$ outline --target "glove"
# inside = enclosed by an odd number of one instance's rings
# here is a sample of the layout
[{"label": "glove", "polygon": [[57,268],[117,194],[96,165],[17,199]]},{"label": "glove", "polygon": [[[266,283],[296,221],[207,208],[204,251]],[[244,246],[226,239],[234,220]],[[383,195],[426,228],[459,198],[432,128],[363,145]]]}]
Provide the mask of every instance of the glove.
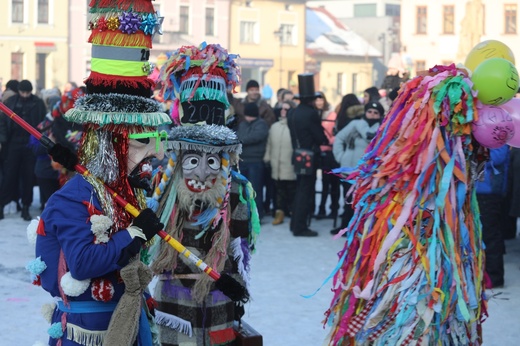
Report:
[{"label": "glove", "polygon": [[71,150],[64,146],[58,143],[56,143],[48,150],[48,154],[51,155],[52,159],[57,162],[70,171],[74,171],[77,163],[78,165],[78,159],[76,155]]},{"label": "glove", "polygon": [[164,228],[164,226],[151,208],[147,208],[142,210],[138,216],[134,219],[132,225],[137,227],[141,229],[145,235],[147,240],[149,240],[155,236],[158,232]]},{"label": "glove", "polygon": [[122,249],[121,254],[117,262],[118,265],[122,267],[126,266],[129,262],[131,258],[132,258],[140,252],[143,242],[143,240],[139,238],[134,238],[131,243],[124,248]]}]

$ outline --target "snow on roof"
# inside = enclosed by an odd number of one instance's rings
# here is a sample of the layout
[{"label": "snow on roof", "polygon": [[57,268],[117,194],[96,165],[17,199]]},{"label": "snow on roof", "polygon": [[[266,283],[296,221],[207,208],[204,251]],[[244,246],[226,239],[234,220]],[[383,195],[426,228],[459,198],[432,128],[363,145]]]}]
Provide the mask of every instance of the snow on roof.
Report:
[{"label": "snow on roof", "polygon": [[309,55],[327,55],[344,56],[367,57],[379,57],[382,55],[380,51],[374,47],[359,35],[347,27],[323,7],[317,8],[306,8],[306,50]]}]

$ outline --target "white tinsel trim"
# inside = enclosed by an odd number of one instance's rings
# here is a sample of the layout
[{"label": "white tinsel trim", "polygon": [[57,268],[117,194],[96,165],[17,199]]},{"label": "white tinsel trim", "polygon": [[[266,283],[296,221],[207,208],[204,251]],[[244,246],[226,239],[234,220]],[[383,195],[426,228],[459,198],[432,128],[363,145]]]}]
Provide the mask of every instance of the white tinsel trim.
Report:
[{"label": "white tinsel trim", "polygon": [[64,292],[67,296],[76,297],[80,295],[85,292],[88,288],[90,284],[90,279],[82,280],[77,280],[72,277],[70,272],[67,272],[61,279],[60,284]]},{"label": "white tinsel trim", "polygon": [[244,254],[241,245],[241,237],[237,237],[232,241],[230,243],[231,253],[234,259],[237,264],[238,273],[240,274],[246,285],[246,287],[249,287],[249,276],[244,266],[243,260],[244,256]]},{"label": "white tinsel trim", "polygon": [[111,226],[113,225],[113,221],[108,217],[104,215],[93,215],[89,218],[92,224],[91,229],[92,233],[96,236],[95,244],[106,243],[110,240],[108,235],[110,231]]},{"label": "white tinsel trim", "polygon": [[93,331],[87,330],[71,323],[67,323],[66,327],[67,333],[67,339],[75,342],[81,345],[88,346],[97,346],[102,345],[104,337],[105,337],[106,331]]},{"label": "white tinsel trim", "polygon": [[56,308],[56,303],[49,303],[42,305],[41,310],[42,315],[46,321],[50,324],[52,321],[52,316]]},{"label": "white tinsel trim", "polygon": [[36,219],[32,219],[29,225],[27,226],[26,231],[27,236],[29,244],[33,246],[36,246],[37,230],[40,218],[39,215]]},{"label": "white tinsel trim", "polygon": [[192,327],[191,322],[185,320],[174,315],[162,312],[156,309],[155,312],[155,320],[156,324],[165,326],[182,333],[192,337]]}]

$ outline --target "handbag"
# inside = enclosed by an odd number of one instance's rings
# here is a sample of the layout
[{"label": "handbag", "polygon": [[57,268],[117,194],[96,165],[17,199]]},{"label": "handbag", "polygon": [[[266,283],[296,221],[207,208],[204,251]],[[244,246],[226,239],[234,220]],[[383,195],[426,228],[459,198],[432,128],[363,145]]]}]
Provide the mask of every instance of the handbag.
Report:
[{"label": "handbag", "polygon": [[310,149],[301,148],[299,141],[296,135],[296,130],[295,133],[295,138],[297,146],[293,151],[292,158],[292,163],[294,167],[295,174],[300,175],[312,175],[314,172],[314,150]]}]

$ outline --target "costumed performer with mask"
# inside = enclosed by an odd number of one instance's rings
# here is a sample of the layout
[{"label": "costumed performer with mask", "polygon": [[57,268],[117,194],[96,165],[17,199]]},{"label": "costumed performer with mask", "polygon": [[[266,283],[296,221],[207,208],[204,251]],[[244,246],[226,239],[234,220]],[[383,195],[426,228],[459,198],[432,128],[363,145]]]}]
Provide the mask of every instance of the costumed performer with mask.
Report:
[{"label": "costumed performer with mask", "polygon": [[[178,239],[193,253],[217,271],[228,274],[247,287],[249,271],[249,261],[260,226],[251,183],[231,168],[238,163],[241,146],[236,134],[227,127],[226,110],[229,106],[227,92],[232,90],[239,79],[239,70],[234,60],[235,56],[227,53],[219,44],[203,44],[199,46],[184,46],[173,53],[162,69],[161,78],[165,87],[163,91],[165,99],[176,98],[172,108],[172,117],[177,124],[170,132],[168,146],[173,150],[168,171],[172,172],[169,183],[159,195],[163,196],[159,203],[158,212],[166,226],[165,231],[174,238]],[[213,281],[171,247],[161,244],[157,254],[151,249],[153,271],[159,278],[153,297],[157,300],[156,319],[159,325],[161,342],[165,345],[232,345],[235,339],[233,327],[234,320],[239,320],[244,312],[242,301],[236,304],[216,288]]]},{"label": "costumed performer with mask", "polygon": [[[120,346],[153,344],[151,316],[143,292],[153,276],[150,270],[139,258],[140,250],[163,226],[152,210],[146,208],[145,190],[149,187],[151,175],[150,158],[155,157],[161,159],[165,153],[157,131],[158,126],[172,122],[168,115],[160,111],[161,105],[150,98],[153,86],[148,74],[151,69],[150,63],[142,56],[148,56],[152,43],[152,32],[142,26],[130,31],[123,23],[132,19],[157,21],[158,17],[150,1],[95,1],[90,2],[90,21],[92,49],[92,72],[86,80],[87,94],[77,99],[74,107],[64,115],[66,120],[83,125],[83,134],[80,144],[78,158],[58,143],[49,152],[53,158],[72,171],[77,161],[88,169],[90,175],[76,175],[49,199],[36,229],[36,259],[27,267],[36,277],[37,282],[58,301],[42,310],[51,324],[49,345]],[[129,203],[142,211],[135,219],[116,203],[106,185]],[[116,22],[121,25],[110,30],[101,27]]]},{"label": "costumed performer with mask", "polygon": [[486,314],[486,302],[483,287],[483,243],[474,183],[487,152],[471,135],[472,123],[477,117],[477,99],[466,70],[451,65],[432,67],[427,75],[419,76],[403,85],[397,98],[353,172],[344,174],[354,183],[353,195],[354,215],[346,228],[335,237],[346,234],[345,248],[339,253],[340,260],[334,272],[332,304],[326,314],[326,323],[331,326],[328,345],[482,345],[481,321]]}]

